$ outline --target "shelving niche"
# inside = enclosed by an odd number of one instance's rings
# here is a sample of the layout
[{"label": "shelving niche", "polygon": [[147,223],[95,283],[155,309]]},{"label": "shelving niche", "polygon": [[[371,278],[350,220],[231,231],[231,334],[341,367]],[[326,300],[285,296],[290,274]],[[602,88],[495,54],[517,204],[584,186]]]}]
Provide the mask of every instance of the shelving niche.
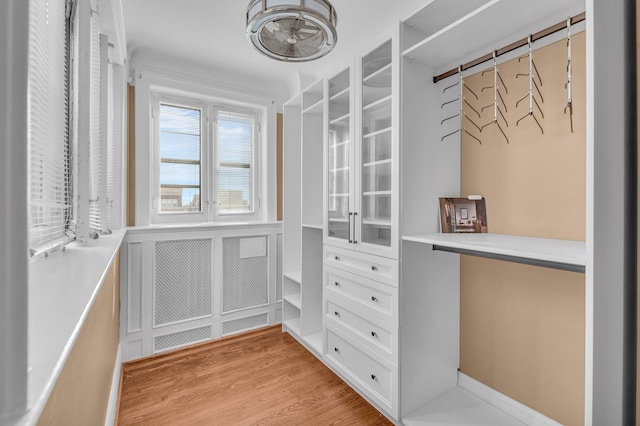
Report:
[{"label": "shelving niche", "polygon": [[323,156],[324,96],[324,81],[319,81],[307,87],[301,94],[284,104],[284,181],[283,218],[284,222],[283,243],[283,329],[288,331],[316,355],[320,357],[322,352],[322,163],[317,160]]},{"label": "shelving niche", "polygon": [[[447,0],[435,0],[401,23],[402,57],[401,127],[402,131],[402,242],[401,249],[402,259],[400,317],[400,414],[403,424],[440,424],[455,420],[465,424],[522,424],[514,418],[505,417],[503,411],[514,408],[500,406],[500,410],[467,392],[468,388],[459,384],[466,376],[458,371],[460,364],[460,329],[461,265],[466,259],[447,251],[584,273],[586,262],[585,242],[561,239],[489,234],[440,234],[437,200],[443,196],[460,196],[466,171],[461,169],[461,131],[443,141],[442,120],[443,87],[457,83],[457,75],[437,85],[431,81],[434,76],[484,55],[584,11],[585,2],[570,0],[545,0],[537,2],[503,0],[456,2],[454,8]],[[524,407],[524,412],[510,411],[521,418],[531,415],[543,422],[554,422],[535,410]],[[476,149],[492,150],[492,144],[506,142],[495,138]],[[479,72],[492,66],[489,62],[465,74]],[[488,200],[489,226],[491,231],[491,200]],[[509,146],[512,150],[517,141],[511,140]],[[490,132],[485,129],[482,134],[485,139]],[[562,85],[553,90],[563,90]]]}]

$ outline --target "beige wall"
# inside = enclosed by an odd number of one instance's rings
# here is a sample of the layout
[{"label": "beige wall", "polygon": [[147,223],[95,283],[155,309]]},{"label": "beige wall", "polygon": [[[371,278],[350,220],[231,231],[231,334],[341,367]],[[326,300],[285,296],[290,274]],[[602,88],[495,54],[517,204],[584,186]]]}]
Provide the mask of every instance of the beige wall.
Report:
[{"label": "beige wall", "polygon": [[37,424],[68,426],[103,425],[105,421],[119,339],[119,256],[117,253],[91,310],[40,418]]},{"label": "beige wall", "polygon": [[[482,144],[465,135],[462,144],[461,169],[461,195],[480,194],[485,195],[489,232],[540,237],[585,240],[585,174],[586,152],[585,125],[585,33],[573,36],[573,134],[568,115],[563,112],[566,104],[567,52],[565,40],[534,51],[534,60],[542,78],[541,90],[544,101],[536,94],[545,118],[535,109],[538,119],[544,130],[544,135],[532,117],[525,118],[516,126],[516,121],[527,114],[529,104],[526,98],[516,109],[515,103],[528,93],[528,77],[516,75],[528,72],[528,61],[515,59],[498,66],[509,92],[502,91],[507,107],[502,109],[509,124],[498,118],[509,140],[509,144],[494,124],[480,132],[465,118],[465,129],[482,140]],[[583,274],[463,256],[461,260],[461,371],[476,379],[564,424],[571,425],[584,424],[584,344],[585,298]],[[480,99],[465,91],[465,99],[479,111],[493,102],[493,90],[482,88],[493,84],[493,73],[477,74],[466,78],[466,82],[478,95]],[[493,117],[493,107],[486,108],[480,117],[467,106],[464,113],[480,126],[490,122]]]}]

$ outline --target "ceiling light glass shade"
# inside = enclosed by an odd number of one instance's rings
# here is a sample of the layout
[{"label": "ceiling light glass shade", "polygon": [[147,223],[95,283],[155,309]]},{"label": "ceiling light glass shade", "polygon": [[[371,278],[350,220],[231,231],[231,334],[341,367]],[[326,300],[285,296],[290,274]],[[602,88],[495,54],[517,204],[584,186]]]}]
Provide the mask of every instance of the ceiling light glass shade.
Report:
[{"label": "ceiling light glass shade", "polygon": [[247,36],[252,45],[263,54],[274,59],[291,62],[302,62],[317,59],[329,53],[334,47],[337,41],[336,27],[337,17],[335,10],[329,1],[323,0],[251,0],[247,8],[246,25]]}]

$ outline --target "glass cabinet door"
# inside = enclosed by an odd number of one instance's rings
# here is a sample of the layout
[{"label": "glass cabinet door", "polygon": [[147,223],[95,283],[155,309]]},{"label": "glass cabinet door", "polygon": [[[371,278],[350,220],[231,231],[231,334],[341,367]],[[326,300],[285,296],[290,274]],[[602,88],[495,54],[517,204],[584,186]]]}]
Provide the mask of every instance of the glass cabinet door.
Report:
[{"label": "glass cabinet door", "polygon": [[362,58],[362,111],[361,116],[362,122],[360,148],[359,146],[360,174],[359,195],[360,201],[359,236],[360,242],[387,247],[391,247],[392,205],[392,197],[397,195],[392,193],[392,152],[392,46],[389,40]]},{"label": "glass cabinet door", "polygon": [[347,68],[336,76],[328,80],[328,134],[327,147],[328,151],[327,160],[327,198],[326,202],[327,214],[327,237],[342,240],[347,243],[352,243],[352,202],[351,197],[352,163],[350,97],[350,69]]}]

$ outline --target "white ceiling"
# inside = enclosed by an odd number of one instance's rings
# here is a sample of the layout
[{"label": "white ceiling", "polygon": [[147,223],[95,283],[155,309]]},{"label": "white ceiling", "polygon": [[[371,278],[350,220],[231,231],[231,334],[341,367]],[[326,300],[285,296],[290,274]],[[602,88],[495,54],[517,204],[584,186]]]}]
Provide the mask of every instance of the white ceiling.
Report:
[{"label": "white ceiling", "polygon": [[258,83],[267,94],[276,91],[288,91],[288,97],[308,84],[349,63],[354,52],[369,45],[378,35],[390,29],[393,24],[410,16],[432,0],[331,0],[338,14],[338,41],[334,50],[326,57],[307,63],[285,63],[266,58],[249,45],[245,32],[245,15],[249,0],[122,0],[128,54],[133,61],[145,64],[161,57],[169,64],[188,64],[194,69],[211,73],[214,80],[228,83],[235,86],[247,86],[249,82]]}]

